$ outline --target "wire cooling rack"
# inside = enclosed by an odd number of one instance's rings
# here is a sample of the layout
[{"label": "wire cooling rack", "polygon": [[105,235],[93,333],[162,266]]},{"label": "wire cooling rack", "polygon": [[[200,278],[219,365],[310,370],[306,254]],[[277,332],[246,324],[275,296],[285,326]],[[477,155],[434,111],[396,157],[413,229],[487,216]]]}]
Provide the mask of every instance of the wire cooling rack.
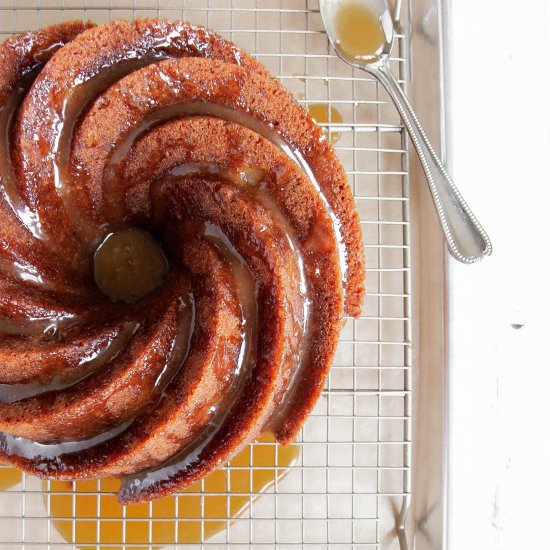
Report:
[{"label": "wire cooling rack", "polygon": [[[411,310],[408,152],[404,131],[386,94],[373,79],[338,60],[328,46],[316,0],[99,0],[0,0],[0,39],[60,21],[81,18],[100,23],[119,18],[162,17],[207,25],[255,55],[308,108],[312,108],[328,133],[347,172],[361,218],[367,264],[367,292],[360,320],[347,320],[325,391],[297,440],[299,454],[295,464],[287,472],[273,443],[259,442],[248,448],[249,458],[242,465],[232,464],[221,474],[226,484],[210,486],[208,480],[165,503],[116,509],[114,488],[95,481],[67,486],[46,482],[6,469],[0,469],[0,486],[12,485],[0,493],[0,548],[62,548],[66,547],[127,548],[176,547],[190,540],[190,547],[243,548],[406,548],[407,533],[403,526],[411,495]],[[397,33],[391,64],[404,85],[407,73],[407,36]],[[273,462],[248,467],[260,447],[272,449]],[[254,493],[253,479],[262,473],[274,483],[259,496]],[[237,492],[230,487],[233,474],[240,471],[251,481]],[[236,517],[231,517],[237,495],[244,510]],[[211,510],[212,499],[217,499],[214,516]]]}]

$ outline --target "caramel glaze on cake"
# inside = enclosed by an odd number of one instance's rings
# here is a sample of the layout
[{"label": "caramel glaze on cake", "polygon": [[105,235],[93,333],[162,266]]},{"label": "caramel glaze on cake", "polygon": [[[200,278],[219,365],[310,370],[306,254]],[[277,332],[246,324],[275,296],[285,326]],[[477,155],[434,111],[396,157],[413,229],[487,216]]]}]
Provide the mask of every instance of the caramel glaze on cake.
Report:
[{"label": "caramel glaze on cake", "polygon": [[[122,476],[121,502],[141,502],[181,489],[223,464],[264,431],[271,431],[283,445],[293,441],[321,393],[334,353],[344,315],[359,316],[363,293],[364,263],[359,220],[345,174],[323,132],[280,84],[253,58],[211,31],[180,22],[144,20],[101,25],[67,23],[9,39],[0,46],[0,130],[4,137],[0,159],[0,460],[42,477],[64,479]],[[163,247],[170,266],[162,286],[136,303],[124,303],[105,296],[94,282],[94,253],[110,234],[134,228],[148,231]]]}]

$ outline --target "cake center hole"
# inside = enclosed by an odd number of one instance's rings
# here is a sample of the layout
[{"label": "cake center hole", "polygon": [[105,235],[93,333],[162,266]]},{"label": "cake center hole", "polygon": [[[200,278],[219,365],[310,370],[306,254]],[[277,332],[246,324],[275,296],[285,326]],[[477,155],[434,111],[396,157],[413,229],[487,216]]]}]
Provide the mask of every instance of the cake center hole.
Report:
[{"label": "cake center hole", "polygon": [[94,275],[95,281],[100,290],[112,300],[133,303],[143,298],[161,286],[168,269],[168,261],[160,245],[148,232],[137,229],[130,229],[109,234],[99,246],[94,256]]}]

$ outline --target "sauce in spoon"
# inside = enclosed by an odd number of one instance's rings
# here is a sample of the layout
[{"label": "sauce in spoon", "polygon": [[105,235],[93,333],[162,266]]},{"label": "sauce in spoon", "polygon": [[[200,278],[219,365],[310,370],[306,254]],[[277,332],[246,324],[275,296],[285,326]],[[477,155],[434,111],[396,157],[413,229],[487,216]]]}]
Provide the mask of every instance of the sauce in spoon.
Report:
[{"label": "sauce in spoon", "polygon": [[345,57],[351,61],[356,60],[368,61],[377,59],[384,49],[386,40],[381,21],[377,16],[363,1],[353,0],[342,0],[336,3],[334,14],[334,28],[337,40],[337,46]]}]

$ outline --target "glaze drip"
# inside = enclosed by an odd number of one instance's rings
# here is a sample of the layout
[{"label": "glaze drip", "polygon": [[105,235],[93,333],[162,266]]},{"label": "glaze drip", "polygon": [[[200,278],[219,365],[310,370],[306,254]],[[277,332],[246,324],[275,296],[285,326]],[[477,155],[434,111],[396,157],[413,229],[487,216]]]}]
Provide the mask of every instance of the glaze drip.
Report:
[{"label": "glaze drip", "polygon": [[79,358],[76,365],[72,368],[26,383],[6,384],[0,384],[0,402],[10,403],[52,391],[57,391],[72,386],[92,374],[117,357],[138,329],[138,325],[129,321],[110,340],[101,344]]}]

